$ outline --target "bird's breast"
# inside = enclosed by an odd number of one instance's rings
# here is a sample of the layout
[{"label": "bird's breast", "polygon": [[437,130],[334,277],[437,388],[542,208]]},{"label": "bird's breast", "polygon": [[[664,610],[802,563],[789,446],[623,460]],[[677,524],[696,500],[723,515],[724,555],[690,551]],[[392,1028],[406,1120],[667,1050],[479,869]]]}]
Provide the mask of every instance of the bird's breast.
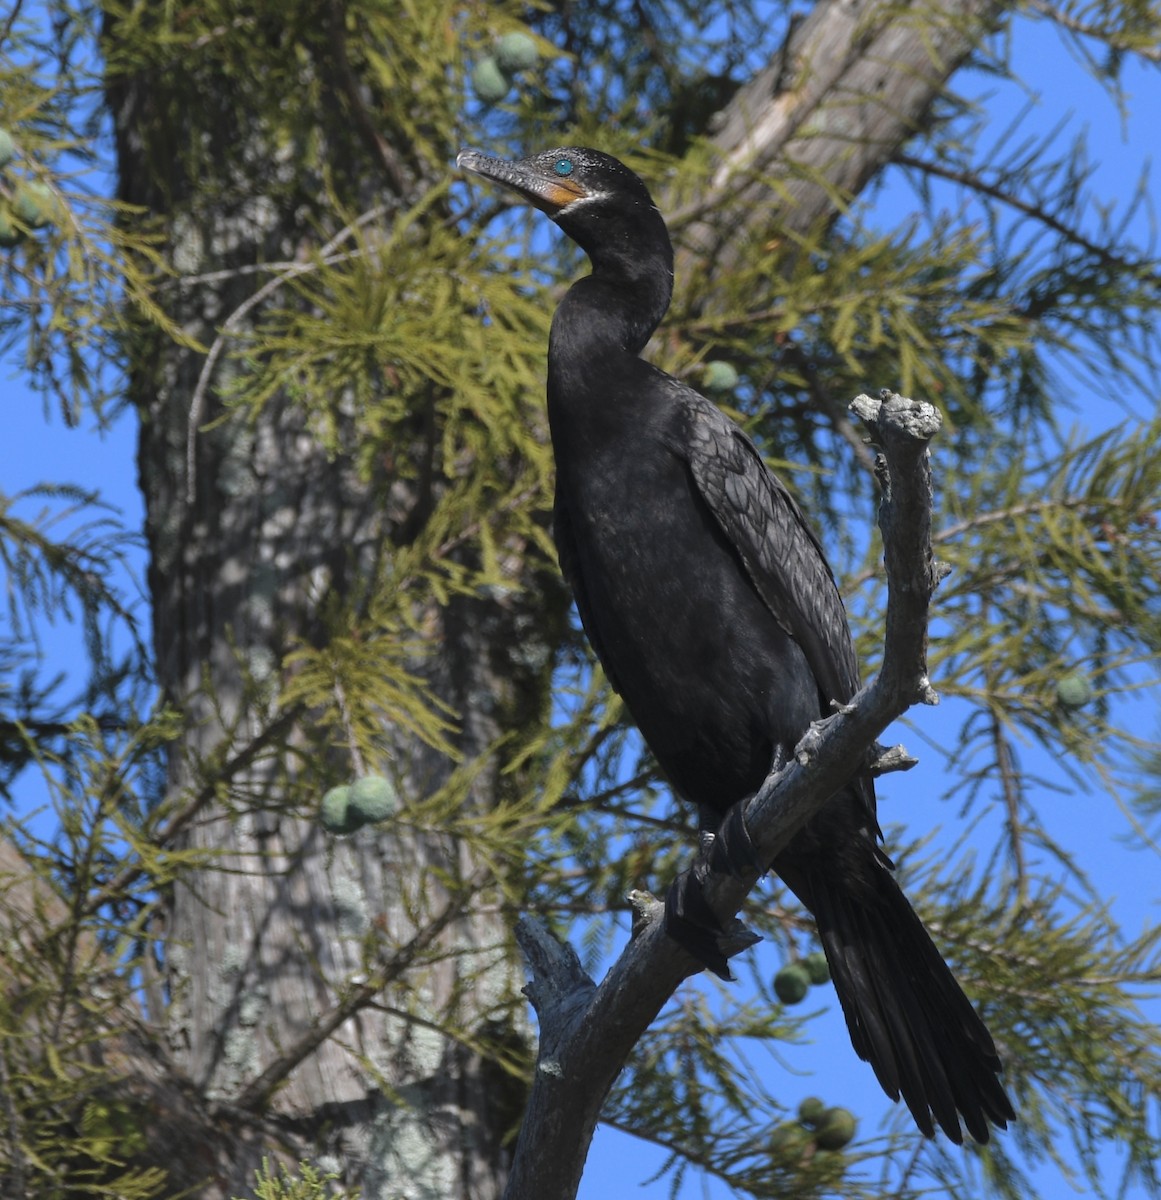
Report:
[{"label": "bird's breast", "polygon": [[645,738],[676,789],[688,800],[722,808],[760,785],[776,748],[796,741],[819,711],[818,690],[801,649],[781,630],[753,588],[737,556],[699,496],[687,463],[659,438],[644,432],[582,456],[558,455],[558,505],[566,510],[579,608],[586,630]]}]

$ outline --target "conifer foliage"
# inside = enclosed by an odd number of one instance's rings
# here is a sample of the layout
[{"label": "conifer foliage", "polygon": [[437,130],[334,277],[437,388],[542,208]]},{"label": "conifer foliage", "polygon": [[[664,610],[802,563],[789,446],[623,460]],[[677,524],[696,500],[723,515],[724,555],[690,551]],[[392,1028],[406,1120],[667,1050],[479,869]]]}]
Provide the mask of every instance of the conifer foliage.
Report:
[{"label": "conifer foliage", "polygon": [[[806,1036],[830,993],[808,919],[771,881],[751,897],[745,917],[766,939],[727,990],[698,977],[682,985],[623,1065],[602,1119],[663,1150],[664,1195],[698,1174],[752,1197],[1056,1194],[1064,1171],[1090,1191],[1159,1193],[1158,930],[1122,929],[1051,817],[1059,798],[1122,811],[1125,871],[1156,878],[1155,717],[1161,635],[1161,430],[1153,400],[1161,367],[1161,261],[1142,230],[1149,194],[1099,195],[1080,127],[1038,136],[965,99],[969,70],[1010,88],[1019,39],[1054,32],[1131,122],[1156,98],[1161,19],[1144,3],[907,5],[819,0],[804,13],[785,0],[349,1],[170,5],[48,0],[0,14],[0,347],[5,375],[41,398],[61,440],[136,420],[146,529],[128,530],[98,496],[62,475],[14,495],[0,473],[0,783],[8,803],[0,846],[0,1195],[18,1197],[499,1197],[505,1189],[536,1058],[516,918],[536,914],[597,972],[628,925],[630,890],[664,891],[695,841],[580,638],[550,543],[552,463],[541,396],[553,303],[583,264],[529,215],[457,181],[451,164],[462,143],[513,156],[555,144],[593,144],[630,162],[662,203],[679,249],[676,300],[648,354],[737,414],[813,515],[840,575],[868,676],[881,656],[884,601],[870,453],[845,410],[856,393],[887,387],[938,404],[936,554],[953,569],[936,595],[929,659],[933,683],[957,715],[920,755],[932,802],[891,839],[912,896],[997,1038],[1020,1123],[981,1152],[925,1143],[904,1119],[856,1106],[821,1068],[801,1106],[778,1050]],[[911,184],[912,212],[892,224],[870,203],[878,183]],[[1074,409],[1090,393],[1121,404],[1122,420],[1074,431]],[[85,663],[54,662],[53,631],[72,621],[84,631]],[[964,838],[950,854],[922,840],[939,823]]]}]

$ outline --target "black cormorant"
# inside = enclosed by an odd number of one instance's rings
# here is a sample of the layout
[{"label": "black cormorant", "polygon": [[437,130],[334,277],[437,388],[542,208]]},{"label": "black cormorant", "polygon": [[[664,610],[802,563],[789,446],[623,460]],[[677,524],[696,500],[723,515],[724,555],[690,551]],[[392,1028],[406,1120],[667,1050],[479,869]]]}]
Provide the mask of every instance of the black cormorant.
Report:
[{"label": "black cormorant", "polygon": [[[592,149],[569,147],[510,162],[463,150],[458,166],[511,190],[550,216],[589,256],[593,270],[570,288],[553,316],[548,353],[548,413],[557,469],[554,530],[560,561],[593,648],[678,796],[718,819],[757,790],[772,767],[784,762],[811,723],[853,697],[860,681],[846,614],[821,546],[798,506],[742,430],[701,394],[638,357],[671,301],[674,258],[666,226],[641,179],[616,159]],[[771,866],[813,914],[855,1049],[894,1100],[902,1095],[922,1132],[932,1137],[935,1120],[956,1143],[962,1142],[960,1120],[980,1143],[1015,1114],[998,1078],[1000,1063],[993,1041],[893,878],[890,861],[880,848],[872,777],[864,768],[809,821]],[[704,931],[684,926],[670,903],[668,930],[713,969],[728,974],[724,957],[707,952]]]}]

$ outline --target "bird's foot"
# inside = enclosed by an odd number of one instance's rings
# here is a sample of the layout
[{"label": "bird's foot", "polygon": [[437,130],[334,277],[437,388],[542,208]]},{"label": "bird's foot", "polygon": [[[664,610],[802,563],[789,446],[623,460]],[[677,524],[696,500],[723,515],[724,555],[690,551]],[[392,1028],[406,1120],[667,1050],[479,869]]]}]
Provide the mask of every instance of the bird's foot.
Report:
[{"label": "bird's foot", "polygon": [[724,980],[734,981],[727,961],[762,939],[735,917],[723,924],[710,907],[704,893],[704,881],[709,868],[705,860],[700,859],[696,864],[676,877],[667,892],[665,904],[665,926],[667,934],[705,967]]},{"label": "bird's foot", "polygon": [[741,878],[753,871],[763,875],[770,865],[762,860],[745,824],[744,816],[745,800],[732,805],[721,819],[712,836],[708,837],[703,827],[703,847],[710,869],[716,872],[728,874],[735,878]]}]

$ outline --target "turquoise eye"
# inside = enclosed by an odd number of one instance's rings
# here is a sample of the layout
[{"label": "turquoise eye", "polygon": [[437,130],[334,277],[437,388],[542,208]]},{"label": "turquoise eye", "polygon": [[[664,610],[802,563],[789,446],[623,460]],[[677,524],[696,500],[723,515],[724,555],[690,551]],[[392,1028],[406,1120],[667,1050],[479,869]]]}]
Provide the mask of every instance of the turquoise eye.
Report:
[{"label": "turquoise eye", "polygon": [[571,160],[566,158],[561,158],[555,162],[554,169],[555,173],[561,176],[567,176],[571,174],[574,168]]}]

